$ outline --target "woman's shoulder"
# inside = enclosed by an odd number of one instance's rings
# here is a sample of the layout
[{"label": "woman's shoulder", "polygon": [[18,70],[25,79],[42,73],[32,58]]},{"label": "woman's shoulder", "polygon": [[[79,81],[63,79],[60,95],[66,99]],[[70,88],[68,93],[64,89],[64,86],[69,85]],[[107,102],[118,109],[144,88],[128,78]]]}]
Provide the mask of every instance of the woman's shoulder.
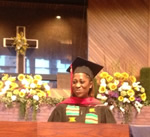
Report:
[{"label": "woman's shoulder", "polygon": [[104,107],[102,108],[108,107],[106,105],[102,104],[97,104],[96,107]]},{"label": "woman's shoulder", "polygon": [[55,107],[58,108],[64,108],[68,105],[66,104],[59,104]]},{"label": "woman's shoulder", "polygon": [[109,110],[110,109],[109,106],[108,106],[102,104],[94,106],[98,109],[105,110]]}]

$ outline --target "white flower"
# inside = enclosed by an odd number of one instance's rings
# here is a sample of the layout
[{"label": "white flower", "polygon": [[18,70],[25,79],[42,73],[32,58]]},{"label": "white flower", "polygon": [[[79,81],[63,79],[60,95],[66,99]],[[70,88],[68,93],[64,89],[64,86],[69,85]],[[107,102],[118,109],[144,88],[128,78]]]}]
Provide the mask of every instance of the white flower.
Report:
[{"label": "white flower", "polygon": [[109,107],[111,111],[112,110],[114,109],[114,105],[112,105]]},{"label": "white flower", "polygon": [[35,88],[37,86],[33,83],[31,83],[30,86],[31,88]]},{"label": "white flower", "polygon": [[135,104],[140,108],[144,107],[143,106],[140,102],[136,101],[135,100]]},{"label": "white flower", "polygon": [[119,86],[118,91],[122,91],[122,87],[120,87]]},{"label": "white flower", "polygon": [[131,85],[134,87],[140,86],[140,84],[139,86],[140,82],[135,82]]},{"label": "white flower", "polygon": [[100,83],[100,85],[106,87],[106,80],[104,78],[100,80],[101,85]]},{"label": "white flower", "polygon": [[107,89],[106,88],[105,94],[108,94],[109,93]]},{"label": "white flower", "polygon": [[11,96],[12,101],[15,101],[17,97],[14,95]]},{"label": "white flower", "polygon": [[39,100],[39,96],[35,95],[33,97],[34,100],[38,101]]},{"label": "white flower", "polygon": [[130,90],[131,88],[131,87],[128,82],[124,82],[120,88],[118,88],[122,91],[123,90]]},{"label": "white flower", "polygon": [[121,107],[120,106],[120,109],[124,114],[125,110],[125,109]]},{"label": "white flower", "polygon": [[97,94],[97,98],[105,101],[106,99],[107,101],[107,97],[100,94]]},{"label": "white flower", "polygon": [[20,92],[26,93],[27,92],[26,89],[21,89]]},{"label": "white flower", "polygon": [[107,106],[108,104],[108,102],[106,102],[105,101],[104,106]]},{"label": "white flower", "polygon": [[50,86],[49,85],[45,85],[44,87],[46,90],[50,90]]},{"label": "white flower", "polygon": [[115,80],[114,83],[116,85],[118,85],[119,84],[119,80]]},{"label": "white flower", "polygon": [[134,105],[138,113],[140,113],[141,109],[136,102]]},{"label": "white flower", "polygon": [[7,86],[9,86],[11,83],[11,81],[6,81],[5,84]]},{"label": "white flower", "polygon": [[3,88],[5,91],[9,90],[10,86],[11,85],[7,85]]},{"label": "white flower", "polygon": [[0,95],[4,95],[5,94],[7,90],[6,89],[2,89],[2,92],[1,90]]},{"label": "white flower", "polygon": [[40,79],[37,84],[40,85],[42,85],[42,81]]},{"label": "white flower", "polygon": [[141,109],[136,107],[137,112],[140,113]]},{"label": "white flower", "polygon": [[30,93],[30,90],[27,88],[26,87],[26,92],[29,93]]},{"label": "white flower", "polygon": [[100,81],[100,83],[106,83],[106,79],[102,78]]},{"label": "white flower", "polygon": [[100,99],[101,99],[102,94],[101,96],[101,94],[97,94],[97,98]]},{"label": "white flower", "polygon": [[140,91],[140,88],[143,86],[139,85],[141,83],[139,82],[135,82],[131,85],[136,88],[137,91]]},{"label": "white flower", "polygon": [[29,82],[25,79],[23,79],[22,82],[22,84],[28,86],[29,84]]},{"label": "white flower", "polygon": [[123,101],[123,103],[127,103],[125,102],[130,103],[130,100],[128,98],[124,98]]}]

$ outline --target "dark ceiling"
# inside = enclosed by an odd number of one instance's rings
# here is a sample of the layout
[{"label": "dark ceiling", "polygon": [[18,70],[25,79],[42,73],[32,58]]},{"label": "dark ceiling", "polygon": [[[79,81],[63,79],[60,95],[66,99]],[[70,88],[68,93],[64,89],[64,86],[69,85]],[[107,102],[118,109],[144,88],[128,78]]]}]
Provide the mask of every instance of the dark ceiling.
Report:
[{"label": "dark ceiling", "polygon": [[[88,4],[88,0],[5,0],[6,1],[22,2],[26,2],[41,3],[56,4],[66,4],[81,5],[87,5]],[[0,1],[4,1],[4,0],[0,0]]]}]

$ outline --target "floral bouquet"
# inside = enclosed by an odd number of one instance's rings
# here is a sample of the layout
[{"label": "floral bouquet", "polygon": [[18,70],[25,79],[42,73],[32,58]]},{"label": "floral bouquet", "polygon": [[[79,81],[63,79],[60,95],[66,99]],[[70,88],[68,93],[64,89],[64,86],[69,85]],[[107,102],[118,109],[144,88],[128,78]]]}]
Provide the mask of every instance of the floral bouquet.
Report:
[{"label": "floral bouquet", "polygon": [[[137,82],[135,76],[129,74],[125,72],[122,73],[116,72],[112,75],[106,72],[102,72],[101,74],[100,72],[100,80],[99,93],[97,94],[97,98],[101,100],[105,105],[110,105],[112,110],[115,106],[116,107],[121,111],[124,116],[128,116],[128,115],[131,111],[132,106],[136,109],[139,114],[142,107],[143,107],[144,103],[146,100],[146,95],[145,90],[140,84],[140,82]],[[126,121],[129,120],[127,117]]]},{"label": "floral bouquet", "polygon": [[24,35],[23,32],[21,32],[17,34],[17,36],[13,38],[14,40],[13,44],[11,45],[15,46],[15,49],[19,54],[24,55],[26,54],[27,47],[29,46],[27,42],[27,40]]},{"label": "floral bouquet", "polygon": [[[42,81],[42,76],[40,75],[33,75],[35,76],[20,74],[16,77],[9,76],[8,74],[4,74],[0,82],[0,101],[5,104],[6,107],[12,106],[13,102],[21,103],[20,104],[20,113],[23,117],[27,119],[27,111],[31,106],[33,110],[33,117],[32,117],[35,121],[36,117],[36,114],[37,110],[41,104],[50,104],[54,103],[54,102],[52,102],[50,87],[48,84]],[[56,104],[57,102],[55,101]]]}]

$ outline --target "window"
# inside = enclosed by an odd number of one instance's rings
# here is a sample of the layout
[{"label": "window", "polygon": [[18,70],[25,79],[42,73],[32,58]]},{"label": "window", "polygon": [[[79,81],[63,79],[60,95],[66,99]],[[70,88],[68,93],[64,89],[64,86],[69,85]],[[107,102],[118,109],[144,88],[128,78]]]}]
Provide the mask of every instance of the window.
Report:
[{"label": "window", "polygon": [[0,58],[0,73],[15,73],[16,71],[16,56],[1,55]]}]

